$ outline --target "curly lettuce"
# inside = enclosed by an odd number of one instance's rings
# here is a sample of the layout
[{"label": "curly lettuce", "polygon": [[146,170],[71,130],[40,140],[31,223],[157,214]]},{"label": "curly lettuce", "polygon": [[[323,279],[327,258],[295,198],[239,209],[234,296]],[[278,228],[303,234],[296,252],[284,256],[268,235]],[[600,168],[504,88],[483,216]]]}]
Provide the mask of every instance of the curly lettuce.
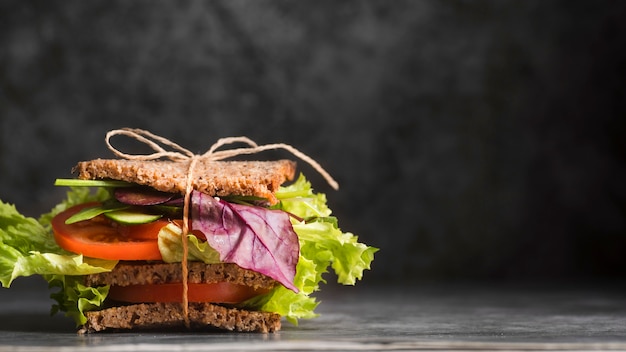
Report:
[{"label": "curly lettuce", "polygon": [[77,327],[87,323],[86,312],[99,309],[104,303],[110,289],[109,285],[94,287],[88,287],[83,284],[82,276],[60,275],[46,276],[51,288],[59,288],[59,291],[51,294],[51,298],[58,302],[52,306],[51,314],[64,311],[66,316],[74,319]]},{"label": "curly lettuce", "polygon": [[[53,307],[53,312],[60,311],[66,312],[68,316],[74,317],[76,321],[84,323],[85,319],[83,312],[88,310],[84,304],[76,300],[76,304],[68,304],[72,301],[73,296],[93,299],[92,289],[77,286],[78,278],[85,275],[109,271],[116,265],[117,261],[109,261],[84,257],[64,250],[57,245],[51,233],[50,221],[53,216],[73,205],[100,199],[107,196],[104,192],[98,191],[94,194],[90,193],[88,189],[71,189],[67,194],[67,199],[58,205],[49,213],[42,215],[39,220],[30,217],[26,217],[18,212],[14,205],[0,201],[0,282],[2,286],[8,288],[15,279],[34,275],[41,275],[49,282],[50,287],[61,287],[60,291],[51,295],[59,304]],[[103,293],[109,288],[102,288]],[[102,301],[107,294],[102,295]]]}]

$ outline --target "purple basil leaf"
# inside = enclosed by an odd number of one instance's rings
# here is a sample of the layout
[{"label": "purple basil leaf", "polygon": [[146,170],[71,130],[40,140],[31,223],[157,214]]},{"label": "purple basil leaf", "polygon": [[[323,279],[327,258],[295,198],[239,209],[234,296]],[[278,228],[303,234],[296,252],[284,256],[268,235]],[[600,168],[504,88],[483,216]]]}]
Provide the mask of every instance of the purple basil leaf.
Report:
[{"label": "purple basil leaf", "polygon": [[199,192],[193,191],[191,199],[191,229],[201,231],[206,237],[208,244],[219,253],[221,261],[234,263],[243,268],[255,271],[269,276],[295,292],[299,292],[293,282],[299,257],[299,243],[298,238],[292,227],[287,213],[277,210],[271,210],[260,207],[242,205],[225,202]]},{"label": "purple basil leaf", "polygon": [[130,187],[126,188],[116,188],[114,191],[114,195],[117,200],[122,203],[132,205],[138,205],[142,206],[162,204],[169,201],[174,198],[176,194],[161,192],[153,189],[140,187]]}]

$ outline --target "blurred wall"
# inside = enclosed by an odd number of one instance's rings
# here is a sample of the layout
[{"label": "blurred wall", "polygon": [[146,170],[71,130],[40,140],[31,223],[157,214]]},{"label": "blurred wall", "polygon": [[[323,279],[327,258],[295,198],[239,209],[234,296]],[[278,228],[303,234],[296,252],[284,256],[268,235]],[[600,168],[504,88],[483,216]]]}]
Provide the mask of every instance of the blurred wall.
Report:
[{"label": "blurred wall", "polygon": [[[63,197],[64,190],[52,187],[55,178],[69,176],[75,161],[112,156],[104,144],[104,134],[110,129],[128,126],[148,129],[201,153],[219,137],[245,135],[261,143],[288,142],[318,160],[341,183],[339,192],[332,191],[309,167],[299,163],[318,191],[326,193],[343,229],[359,234],[361,240],[380,248],[370,280],[488,279],[564,279],[623,278],[626,274],[626,205],[624,128],[626,108],[626,3],[617,1],[243,1],[4,1],[0,1],[0,197],[32,217],[46,211]],[[271,152],[262,158],[290,156]]]}]

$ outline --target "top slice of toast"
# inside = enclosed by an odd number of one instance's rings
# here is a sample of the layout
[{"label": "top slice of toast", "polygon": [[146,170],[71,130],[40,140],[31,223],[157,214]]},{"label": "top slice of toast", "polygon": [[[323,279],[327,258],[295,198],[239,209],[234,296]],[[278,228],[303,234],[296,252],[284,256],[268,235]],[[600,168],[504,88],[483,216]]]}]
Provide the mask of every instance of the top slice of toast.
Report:
[{"label": "top slice of toast", "polygon": [[[256,196],[268,199],[271,204],[277,203],[277,199],[274,194],[283,182],[294,179],[296,168],[296,162],[289,160],[265,161],[215,161],[197,160],[192,181],[193,189],[213,196],[227,196],[231,195]],[[107,179],[124,181],[151,187],[159,191],[185,194],[186,180],[190,161],[170,161],[152,160],[148,161],[117,159],[95,159],[95,160],[79,162],[73,169],[79,179]]]}]

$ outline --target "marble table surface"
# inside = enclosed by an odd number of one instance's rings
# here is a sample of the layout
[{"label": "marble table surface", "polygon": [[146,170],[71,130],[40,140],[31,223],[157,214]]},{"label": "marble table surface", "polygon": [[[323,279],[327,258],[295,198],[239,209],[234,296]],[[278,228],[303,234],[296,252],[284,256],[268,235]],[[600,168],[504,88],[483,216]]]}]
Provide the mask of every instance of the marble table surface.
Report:
[{"label": "marble table surface", "polygon": [[45,283],[36,280],[26,279],[14,283],[10,289],[0,289],[0,351],[296,351],[342,350],[346,351],[441,350],[469,351],[486,350],[626,350],[626,288],[614,285],[514,285],[472,284],[426,284],[410,286],[390,285],[358,285],[354,287],[327,286],[318,296],[323,301],[317,310],[322,315],[314,320],[302,320],[297,327],[285,321],[281,331],[275,334],[170,332],[104,333],[81,335],[76,334],[72,322],[61,315],[49,316],[50,301]]}]

